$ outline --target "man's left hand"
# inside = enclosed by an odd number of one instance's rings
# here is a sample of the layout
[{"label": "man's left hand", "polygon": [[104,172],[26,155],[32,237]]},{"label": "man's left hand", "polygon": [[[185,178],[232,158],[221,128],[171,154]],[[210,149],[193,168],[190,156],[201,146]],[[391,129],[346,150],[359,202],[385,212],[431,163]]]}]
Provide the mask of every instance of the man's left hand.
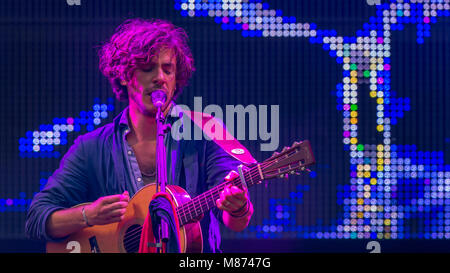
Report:
[{"label": "man's left hand", "polygon": [[[249,201],[247,192],[246,192],[239,188],[235,186],[228,184],[220,194],[220,198],[216,200],[216,204],[219,209],[226,211],[230,213],[242,210],[246,206],[247,206]],[[230,181],[239,176],[237,172],[231,171],[225,178],[226,181]]]}]

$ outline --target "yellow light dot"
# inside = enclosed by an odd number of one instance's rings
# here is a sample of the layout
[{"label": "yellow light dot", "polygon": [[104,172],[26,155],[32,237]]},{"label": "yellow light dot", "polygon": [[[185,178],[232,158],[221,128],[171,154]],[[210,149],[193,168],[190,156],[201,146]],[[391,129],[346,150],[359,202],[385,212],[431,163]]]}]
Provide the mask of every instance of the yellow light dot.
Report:
[{"label": "yellow light dot", "polygon": [[352,72],[351,70],[350,76],[353,77],[357,77],[357,72],[358,71],[354,70]]},{"label": "yellow light dot", "polygon": [[352,84],[356,84],[357,82],[357,78],[356,77],[352,77],[350,81]]},{"label": "yellow light dot", "polygon": [[377,167],[377,171],[383,171],[384,169],[385,168],[381,165],[380,165]]},{"label": "yellow light dot", "polygon": [[380,165],[384,163],[384,160],[382,158],[378,158],[380,159],[377,159],[377,164]]},{"label": "yellow light dot", "polygon": [[384,99],[382,98],[377,98],[377,104],[383,104],[384,103]]},{"label": "yellow light dot", "polygon": [[370,93],[370,97],[375,98],[377,96],[377,92],[375,91],[371,91]]},{"label": "yellow light dot", "polygon": [[358,116],[358,112],[356,111],[351,111],[351,112],[350,116],[353,117],[353,118]]},{"label": "yellow light dot", "polygon": [[357,124],[357,120],[358,122],[357,118],[351,118],[350,121],[351,124]]},{"label": "yellow light dot", "polygon": [[377,125],[377,131],[382,132],[384,130],[384,126],[382,125]]},{"label": "yellow light dot", "polygon": [[377,179],[376,178],[372,178],[370,181],[371,186],[372,185],[376,185],[377,183]]},{"label": "yellow light dot", "polygon": [[377,152],[377,158],[383,158],[384,154],[383,152]]},{"label": "yellow light dot", "polygon": [[357,215],[358,218],[363,218],[364,217],[364,213],[362,212],[358,212]]},{"label": "yellow light dot", "polygon": [[351,144],[357,144],[358,141],[357,138],[351,138],[350,141]]},{"label": "yellow light dot", "polygon": [[384,235],[385,239],[390,239],[391,237],[390,233],[387,233]]},{"label": "yellow light dot", "polygon": [[369,172],[364,172],[364,177],[366,178],[370,178],[371,173]]},{"label": "yellow light dot", "polygon": [[364,172],[357,172],[357,177],[359,178],[363,178],[364,176]]},{"label": "yellow light dot", "polygon": [[377,151],[383,151],[384,150],[384,146],[380,144],[378,145],[377,146]]},{"label": "yellow light dot", "polygon": [[384,225],[390,225],[391,223],[390,219],[386,219],[384,222]]},{"label": "yellow light dot", "polygon": [[369,69],[373,71],[377,70],[377,65],[375,64],[371,64],[369,68],[371,68]]},{"label": "yellow light dot", "polygon": [[358,206],[359,205],[363,205],[364,204],[364,200],[361,198],[360,197],[357,201]]}]

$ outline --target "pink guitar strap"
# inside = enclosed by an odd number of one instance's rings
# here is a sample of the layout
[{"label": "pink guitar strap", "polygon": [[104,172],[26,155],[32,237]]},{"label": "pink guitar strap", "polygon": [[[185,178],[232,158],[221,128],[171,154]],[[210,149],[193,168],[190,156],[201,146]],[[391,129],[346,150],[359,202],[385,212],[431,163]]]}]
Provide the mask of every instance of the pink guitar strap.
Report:
[{"label": "pink guitar strap", "polygon": [[[226,152],[233,157],[246,165],[252,164],[257,162],[246,148],[228,132],[226,128],[221,121],[208,114],[198,112],[190,111],[184,111],[183,109],[183,114],[186,114],[203,132],[207,134],[207,136],[222,148]],[[204,130],[205,126],[212,128],[208,130]],[[215,132],[220,132],[221,128],[222,136],[219,135]],[[214,134],[211,132],[213,127],[214,129]]]}]

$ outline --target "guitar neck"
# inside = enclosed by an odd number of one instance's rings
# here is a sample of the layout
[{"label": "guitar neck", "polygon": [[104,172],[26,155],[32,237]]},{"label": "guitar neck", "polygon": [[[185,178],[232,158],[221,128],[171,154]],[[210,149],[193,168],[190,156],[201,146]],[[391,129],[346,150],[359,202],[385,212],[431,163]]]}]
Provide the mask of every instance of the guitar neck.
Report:
[{"label": "guitar neck", "polygon": [[[216,206],[216,200],[220,198],[220,192],[224,190],[227,185],[232,185],[243,189],[243,184],[239,176],[233,179],[233,180],[224,182],[205,192],[195,197],[189,201],[177,207],[177,213],[179,221],[181,226],[193,221],[194,219],[198,219],[201,215],[208,211],[212,208]],[[243,170],[243,175],[245,180],[245,184],[249,187],[259,183],[263,180],[262,175],[258,170],[259,164],[248,170]]]},{"label": "guitar neck", "polygon": [[295,141],[293,147],[283,149],[282,153],[277,153],[265,161],[254,165],[250,168],[246,169],[242,169],[242,175],[231,180],[218,185],[211,189],[199,195],[178,207],[177,208],[177,214],[180,225],[184,225],[199,218],[203,214],[208,211],[216,205],[216,200],[220,198],[220,193],[226,186],[231,184],[240,188],[246,188],[242,185],[246,185],[247,188],[260,183],[264,180],[274,178],[288,173],[297,174],[296,170],[304,171],[306,167],[315,163],[314,157],[308,140],[299,143]]}]

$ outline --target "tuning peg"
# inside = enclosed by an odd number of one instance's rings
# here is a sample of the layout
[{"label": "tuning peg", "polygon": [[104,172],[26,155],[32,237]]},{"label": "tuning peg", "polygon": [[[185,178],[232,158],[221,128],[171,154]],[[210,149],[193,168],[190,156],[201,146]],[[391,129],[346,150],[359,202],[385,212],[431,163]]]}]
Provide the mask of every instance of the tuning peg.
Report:
[{"label": "tuning peg", "polygon": [[293,146],[297,146],[302,144],[302,141],[295,141],[293,144]]},{"label": "tuning peg", "polygon": [[287,180],[288,180],[288,174],[282,174],[278,176],[280,177],[278,178],[281,178]]},{"label": "tuning peg", "polygon": [[305,171],[309,173],[311,172],[311,170],[304,167],[303,168],[302,166],[301,171]]},{"label": "tuning peg", "polygon": [[[310,173],[311,171],[312,170],[302,167],[304,168],[299,169],[301,170],[299,171],[306,172]],[[303,173],[295,171],[291,171],[290,173],[296,175],[300,175]]]}]

